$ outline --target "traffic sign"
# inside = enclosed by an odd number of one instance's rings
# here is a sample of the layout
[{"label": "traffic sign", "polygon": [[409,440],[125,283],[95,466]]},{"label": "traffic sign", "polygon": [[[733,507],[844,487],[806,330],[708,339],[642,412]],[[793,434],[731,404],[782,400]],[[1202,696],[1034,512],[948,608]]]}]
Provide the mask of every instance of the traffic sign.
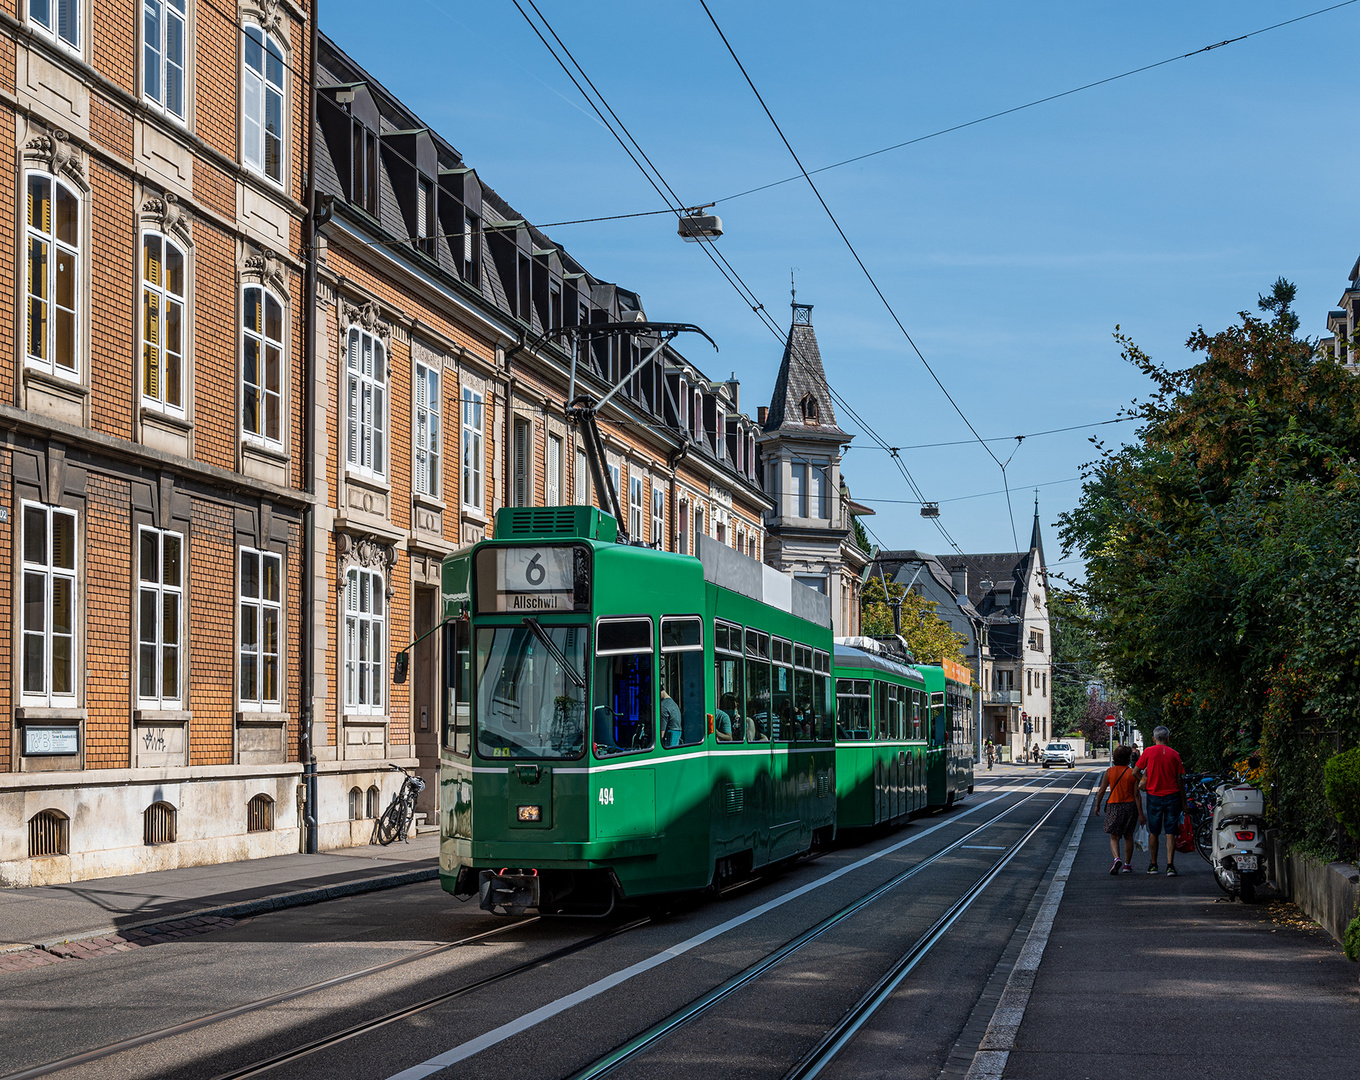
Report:
[{"label": "traffic sign", "polygon": [[1111,727],[1115,726],[1117,722],[1116,718],[1112,715],[1106,717],[1104,722],[1107,727]]}]

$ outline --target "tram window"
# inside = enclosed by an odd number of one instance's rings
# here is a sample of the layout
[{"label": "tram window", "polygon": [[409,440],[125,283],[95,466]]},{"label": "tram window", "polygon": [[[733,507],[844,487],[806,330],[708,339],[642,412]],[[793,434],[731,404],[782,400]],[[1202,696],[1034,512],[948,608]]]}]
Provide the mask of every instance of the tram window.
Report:
[{"label": "tram window", "polygon": [[791,668],[777,663],[772,670],[770,730],[771,741],[789,741],[797,738],[797,723],[795,718],[793,701],[794,691],[793,680],[794,673]]},{"label": "tram window", "polygon": [[662,657],[660,691],[661,743],[664,748],[693,745],[704,741],[706,731],[703,671],[702,622],[698,617],[686,618],[663,618],[661,627]]},{"label": "tram window", "polygon": [[702,648],[702,620],[696,617],[682,618],[667,617],[662,619],[661,637],[663,651],[673,649]]},{"label": "tram window", "polygon": [[742,706],[742,659],[718,654],[716,661],[716,698],[718,706],[714,719],[715,739],[721,743],[744,743],[746,729],[745,716]]},{"label": "tram window", "polygon": [[646,651],[650,653],[652,642],[652,625],[650,619],[640,618],[636,619],[601,620],[597,627],[596,654],[623,653]]},{"label": "tram window", "polygon": [[582,755],[585,734],[585,666],[587,629],[583,626],[534,627],[521,625],[478,629],[475,639],[477,747],[481,757],[573,758]]},{"label": "tram window", "polygon": [[817,711],[814,694],[814,673],[800,669],[794,672],[794,686],[793,703],[795,730],[788,737],[803,740],[809,740],[815,737],[817,730]]},{"label": "tram window", "polygon": [[746,653],[746,678],[745,737],[747,742],[764,742],[769,740],[771,705],[771,690],[769,656],[769,635],[748,628],[745,635]]},{"label": "tram window", "polygon": [[815,733],[817,738],[823,740],[831,740],[834,736],[833,730],[835,713],[834,684],[828,675],[819,672],[814,675],[814,690],[813,694],[816,711]]},{"label": "tram window", "polygon": [[874,682],[873,690],[876,736],[878,740],[886,740],[890,738],[890,731],[888,711],[888,684],[880,682]]},{"label": "tram window", "polygon": [[853,741],[867,741],[871,738],[870,715],[870,684],[868,680],[837,679],[836,683],[838,739]]},{"label": "tram window", "polygon": [[446,714],[444,732],[444,746],[461,756],[466,757],[471,753],[471,692],[472,688],[470,623],[463,618],[446,623],[444,653],[447,665],[446,678]]},{"label": "tram window", "polygon": [[922,725],[923,721],[922,708],[922,692],[918,690],[912,690],[912,738],[920,741],[923,737]]}]

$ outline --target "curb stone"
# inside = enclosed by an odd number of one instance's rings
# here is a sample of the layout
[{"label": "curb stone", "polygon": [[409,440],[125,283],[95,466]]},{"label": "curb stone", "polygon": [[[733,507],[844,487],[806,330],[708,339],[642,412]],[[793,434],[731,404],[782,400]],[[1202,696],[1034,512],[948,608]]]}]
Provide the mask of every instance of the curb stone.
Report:
[{"label": "curb stone", "polygon": [[61,936],[40,941],[0,944],[0,956],[12,955],[34,948],[50,952],[54,947],[125,933],[149,926],[183,926],[188,920],[207,918],[240,918],[413,884],[436,879],[440,869],[436,866],[360,879],[335,885],[272,895],[238,903],[201,908],[126,924],[95,929],[72,936]]}]

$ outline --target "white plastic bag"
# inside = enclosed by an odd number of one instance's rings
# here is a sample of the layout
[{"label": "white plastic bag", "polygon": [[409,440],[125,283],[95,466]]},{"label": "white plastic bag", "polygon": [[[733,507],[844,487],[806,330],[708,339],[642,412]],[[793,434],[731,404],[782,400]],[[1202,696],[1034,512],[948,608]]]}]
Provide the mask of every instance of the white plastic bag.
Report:
[{"label": "white plastic bag", "polygon": [[1136,849],[1140,851],[1147,851],[1149,843],[1149,831],[1146,824],[1139,824],[1134,833],[1134,844]]}]

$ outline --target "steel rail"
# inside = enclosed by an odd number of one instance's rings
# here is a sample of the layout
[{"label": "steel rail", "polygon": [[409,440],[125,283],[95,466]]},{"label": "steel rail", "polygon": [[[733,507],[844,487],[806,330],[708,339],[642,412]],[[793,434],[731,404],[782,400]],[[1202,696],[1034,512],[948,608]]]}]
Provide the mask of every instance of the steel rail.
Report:
[{"label": "steel rail", "polygon": [[795,1066],[785,1073],[783,1080],[812,1080],[836,1057],[892,995],[909,974],[958,920],[986,890],[1058,809],[1067,797],[1078,792],[1081,780],[1058,798],[1045,814],[1016,841],[987,873],[950,907],[841,1019]]},{"label": "steel rail", "polygon": [[[607,1074],[688,1023],[745,985],[757,979],[785,959],[913,876],[952,853],[971,839],[1032,799],[1049,792],[1052,786],[1064,778],[1059,776],[990,818],[944,848],[827,917],[774,951],[652,1027],[617,1047],[585,1068],[571,1075],[570,1080],[594,1080]],[[1070,791],[1063,793],[1041,820],[1046,820],[1068,795]]]},{"label": "steel rail", "polygon": [[443,943],[378,964],[214,1012],[173,1025],[147,1032],[38,1066],[0,1076],[0,1080],[30,1080],[81,1064],[89,1063],[138,1046],[183,1034],[229,1019],[292,1000],[449,951],[537,921],[541,917],[535,916],[455,941]]}]

